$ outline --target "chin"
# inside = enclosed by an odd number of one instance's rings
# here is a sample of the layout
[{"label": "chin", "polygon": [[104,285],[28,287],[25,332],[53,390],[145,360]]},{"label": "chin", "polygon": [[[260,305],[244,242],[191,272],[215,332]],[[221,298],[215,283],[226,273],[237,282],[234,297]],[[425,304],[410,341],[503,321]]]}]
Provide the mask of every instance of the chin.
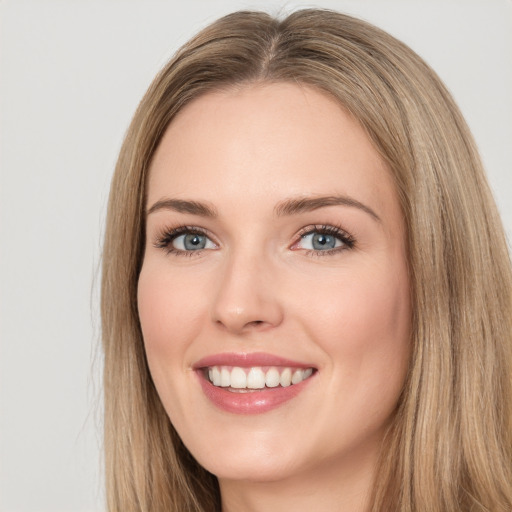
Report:
[{"label": "chin", "polygon": [[257,483],[266,483],[275,482],[293,476],[299,469],[292,464],[281,460],[276,460],[275,456],[263,458],[259,457],[244,457],[242,460],[239,456],[223,458],[215,461],[206,461],[203,467],[216,476],[220,480],[241,481],[245,481]]},{"label": "chin", "polygon": [[[216,427],[215,435],[199,435],[189,438],[185,433],[184,438],[185,444],[198,463],[221,480],[241,480],[259,482],[269,482],[279,480],[300,470],[305,455],[304,450],[299,451],[296,444],[287,443],[286,439],[290,440],[288,432],[283,436],[267,430],[249,432],[242,429],[224,429]],[[308,456],[307,460],[315,457]],[[186,433],[191,434],[190,430]]]}]

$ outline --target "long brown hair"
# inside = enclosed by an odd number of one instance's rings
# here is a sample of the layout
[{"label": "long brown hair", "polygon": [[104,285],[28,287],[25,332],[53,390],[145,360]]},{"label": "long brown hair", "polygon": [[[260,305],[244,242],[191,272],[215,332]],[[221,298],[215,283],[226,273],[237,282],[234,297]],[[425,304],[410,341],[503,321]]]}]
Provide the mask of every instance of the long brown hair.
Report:
[{"label": "long brown hair", "polygon": [[332,11],[312,9],[297,11],[281,21],[261,12],[237,12],[216,21],[187,43],[156,77],[136,111],[122,147],[111,187],[103,257],[102,314],[104,354],[106,482],[109,512],[220,511],[220,498],[216,478],[198,465],[180,441],[161,404],[147,368],[137,310],[136,293],[145,239],[144,212],[147,175],[153,154],[168,124],[183,106],[208,91],[255,82],[287,82],[307,84],[337,99],[362,125],[393,173],[407,227],[413,315],[413,350],[408,377],[392,425],[385,440],[372,499],[372,512],[512,511],[512,271],[504,233],[469,130],[453,100],[434,72],[408,47],[372,25]]}]

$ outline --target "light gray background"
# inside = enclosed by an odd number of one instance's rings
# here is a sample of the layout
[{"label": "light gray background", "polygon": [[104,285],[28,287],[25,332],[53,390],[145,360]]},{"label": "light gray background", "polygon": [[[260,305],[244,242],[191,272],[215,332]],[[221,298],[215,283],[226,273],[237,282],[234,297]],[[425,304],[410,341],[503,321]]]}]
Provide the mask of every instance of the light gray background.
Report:
[{"label": "light gray background", "polygon": [[98,297],[98,270],[104,214],[110,178],[124,132],[137,103],[156,72],[176,49],[198,29],[224,13],[243,8],[260,8],[275,13],[299,6],[321,5],[361,16],[404,40],[433,66],[448,85],[465,114],[479,146],[510,238],[512,229],[512,0],[402,1],[371,0],[294,2],[223,0],[154,1],[102,0],[88,1],[6,0],[0,3],[0,295],[0,512],[79,512],[103,510],[99,426],[101,422]]}]

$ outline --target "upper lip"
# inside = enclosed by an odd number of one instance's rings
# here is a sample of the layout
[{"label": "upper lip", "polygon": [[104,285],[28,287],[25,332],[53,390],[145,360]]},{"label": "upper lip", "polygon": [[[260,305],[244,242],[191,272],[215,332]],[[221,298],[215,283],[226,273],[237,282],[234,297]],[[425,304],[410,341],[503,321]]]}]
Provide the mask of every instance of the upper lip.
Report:
[{"label": "upper lip", "polygon": [[256,353],[223,353],[215,354],[202,358],[193,365],[193,369],[198,369],[207,367],[220,366],[253,367],[264,366],[278,366],[302,368],[314,368],[311,364],[292,360],[271,354],[258,352]]}]

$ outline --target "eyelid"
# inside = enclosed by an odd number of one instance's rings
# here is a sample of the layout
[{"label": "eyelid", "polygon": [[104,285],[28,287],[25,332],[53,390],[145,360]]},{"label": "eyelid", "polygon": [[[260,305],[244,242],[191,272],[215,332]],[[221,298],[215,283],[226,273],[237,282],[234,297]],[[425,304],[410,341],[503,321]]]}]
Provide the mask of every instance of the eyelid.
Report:
[{"label": "eyelid", "polygon": [[[355,244],[355,238],[344,229],[339,226],[327,224],[317,225],[310,225],[306,226],[299,231],[297,235],[297,239],[290,248],[293,250],[300,250],[317,255],[327,255],[353,248]],[[326,234],[334,237],[341,241],[343,245],[322,251],[314,249],[305,249],[298,247],[301,241],[307,236],[315,233]]]},{"label": "eyelid", "polygon": [[[289,248],[292,250],[300,250],[307,254],[320,255],[327,255],[354,248],[355,239],[344,229],[339,226],[328,224],[311,224],[300,229],[296,236],[296,239]],[[219,249],[219,244],[211,233],[206,229],[198,226],[190,225],[178,225],[174,227],[165,226],[157,232],[153,245],[156,249],[162,249],[166,250],[168,254],[191,256],[198,255],[204,251],[215,250],[211,248],[205,248],[194,250],[187,250],[177,249],[171,245],[175,239],[183,235],[190,234],[198,234],[206,237]],[[340,246],[324,250],[312,249],[305,249],[298,246],[305,237],[314,233],[319,233],[329,235],[334,237],[341,241]]]},{"label": "eyelid", "polygon": [[156,249],[162,249],[166,250],[168,254],[191,256],[197,255],[205,251],[214,250],[210,248],[206,248],[188,251],[177,249],[171,245],[174,240],[181,236],[189,234],[198,234],[207,237],[217,248],[219,245],[209,231],[202,227],[190,225],[178,225],[174,227],[166,226],[157,232],[153,245]]}]

